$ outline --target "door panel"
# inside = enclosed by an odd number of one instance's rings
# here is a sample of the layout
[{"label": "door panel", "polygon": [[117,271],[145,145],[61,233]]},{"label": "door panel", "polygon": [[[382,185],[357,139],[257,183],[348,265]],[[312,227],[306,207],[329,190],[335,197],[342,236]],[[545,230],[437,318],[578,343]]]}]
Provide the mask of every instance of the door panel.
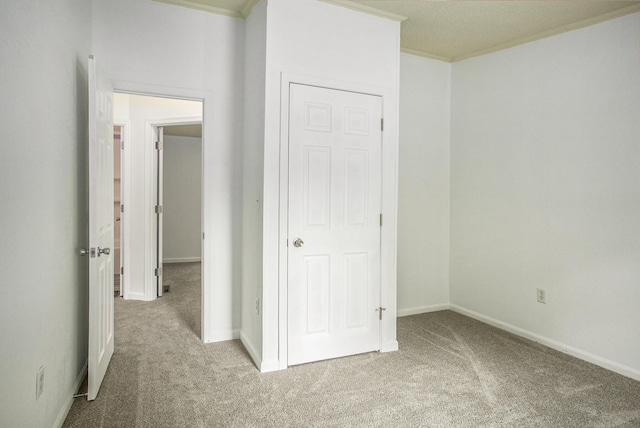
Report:
[{"label": "door panel", "polygon": [[381,97],[303,85],[292,84],[290,89],[289,148],[288,289],[288,364],[292,365],[376,350],[380,349],[380,328],[377,311],[380,300],[380,229],[379,218],[381,206],[381,151],[382,137],[380,126],[382,104]]},{"label": "door panel", "polygon": [[155,129],[156,137],[155,139],[156,143],[156,206],[161,208],[156,210],[156,270],[156,279],[157,297],[163,297],[163,210],[163,180],[164,174],[163,169],[164,163],[163,156],[164,150],[163,146],[164,142],[164,127],[157,127]]},{"label": "door panel", "polygon": [[107,82],[99,78],[96,69],[95,59],[90,56],[89,63],[89,237],[90,248],[89,261],[89,342],[88,365],[88,400],[95,400],[114,350],[114,286],[113,277],[114,273],[113,258],[114,231],[113,202],[114,198],[113,187],[113,94]]}]

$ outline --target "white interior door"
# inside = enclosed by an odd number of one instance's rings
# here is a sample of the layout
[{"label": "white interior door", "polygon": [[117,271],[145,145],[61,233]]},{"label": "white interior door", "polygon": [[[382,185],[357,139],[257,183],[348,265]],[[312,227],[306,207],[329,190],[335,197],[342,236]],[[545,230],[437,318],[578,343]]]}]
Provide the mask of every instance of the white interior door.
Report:
[{"label": "white interior door", "polygon": [[156,242],[157,246],[156,253],[156,269],[155,274],[157,281],[157,296],[160,297],[163,295],[163,275],[162,271],[163,265],[163,165],[163,145],[164,127],[156,127],[156,209],[155,209],[157,221],[156,222]]},{"label": "white interior door", "polygon": [[88,400],[95,400],[114,350],[114,306],[113,256],[111,252],[114,243],[113,190],[113,94],[107,82],[98,78],[95,60],[92,55],[89,59],[89,242],[89,342],[88,365]]},{"label": "white interior door", "polygon": [[380,349],[380,259],[382,100],[376,96],[296,84],[290,86],[289,149],[288,287],[288,364],[292,365],[372,351]]}]

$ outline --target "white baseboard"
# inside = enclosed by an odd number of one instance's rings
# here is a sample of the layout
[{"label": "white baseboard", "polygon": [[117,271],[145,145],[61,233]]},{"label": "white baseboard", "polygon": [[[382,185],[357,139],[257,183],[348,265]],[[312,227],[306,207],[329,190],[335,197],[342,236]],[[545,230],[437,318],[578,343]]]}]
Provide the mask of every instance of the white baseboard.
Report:
[{"label": "white baseboard", "polygon": [[53,424],[52,428],[61,428],[64,423],[74,401],[73,395],[75,395],[79,389],[82,384],[87,373],[88,365],[88,361],[85,361],[84,365],[76,379],[72,387],[71,391],[69,391],[68,396],[56,419]]},{"label": "white baseboard", "polygon": [[436,305],[422,306],[418,307],[402,309],[398,310],[397,315],[399,317],[401,317],[413,315],[438,311],[446,310],[450,308],[449,304],[438,304]]},{"label": "white baseboard", "polygon": [[163,264],[180,263],[201,262],[201,257],[193,257],[191,258],[171,258],[163,259]]},{"label": "white baseboard", "polygon": [[237,329],[235,329],[230,331],[216,332],[211,335],[212,336],[203,340],[206,343],[212,343],[231,340],[235,340],[240,339],[240,331]]},{"label": "white baseboard", "polygon": [[392,352],[396,351],[399,349],[398,342],[397,340],[392,340],[385,343],[381,346],[380,351],[381,353]]},{"label": "white baseboard", "polygon": [[280,361],[278,360],[270,360],[266,361],[262,361],[260,367],[260,372],[263,373],[278,371],[283,370],[280,366]]},{"label": "white baseboard", "polygon": [[620,374],[627,377],[640,381],[640,371],[632,368],[568,345],[503,322],[456,305],[451,304],[450,309],[461,314],[525,338],[580,359]]}]

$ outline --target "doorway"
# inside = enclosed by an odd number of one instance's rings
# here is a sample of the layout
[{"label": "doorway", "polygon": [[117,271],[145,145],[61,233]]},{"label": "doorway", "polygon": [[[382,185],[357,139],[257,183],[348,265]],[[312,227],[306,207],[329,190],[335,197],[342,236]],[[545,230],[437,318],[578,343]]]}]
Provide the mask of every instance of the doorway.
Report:
[{"label": "doorway", "polygon": [[[202,182],[202,122],[182,122],[178,124],[167,124],[153,127],[159,142],[155,160],[156,193],[157,197],[156,207],[156,262],[159,273],[156,278],[158,298],[171,291],[171,281],[164,276],[168,264],[189,264],[192,271],[195,263],[201,264],[202,208],[201,204]],[[174,270],[181,267],[172,266]]]},{"label": "doorway", "polygon": [[[172,292],[172,284],[163,284],[163,264],[171,263],[202,263],[202,151],[203,101],[189,100],[135,94],[115,93],[115,123],[123,125],[124,130],[121,171],[122,205],[120,215],[120,225],[123,231],[121,243],[122,261],[122,297],[126,300],[154,301],[166,291]],[[199,277],[199,293],[202,293],[202,275]],[[164,175],[163,170],[168,170],[170,177]]]},{"label": "doorway", "polygon": [[122,154],[124,143],[124,126],[115,123],[113,136],[114,140],[113,148],[114,152],[114,159],[113,163],[114,171],[113,177],[114,203],[113,207],[114,223],[114,239],[113,254],[114,276],[114,296],[122,296],[124,285],[122,279],[122,262],[123,256],[122,247],[123,242],[122,235],[123,230],[121,226],[122,208],[122,196],[123,192],[122,179],[123,174],[122,161]]}]

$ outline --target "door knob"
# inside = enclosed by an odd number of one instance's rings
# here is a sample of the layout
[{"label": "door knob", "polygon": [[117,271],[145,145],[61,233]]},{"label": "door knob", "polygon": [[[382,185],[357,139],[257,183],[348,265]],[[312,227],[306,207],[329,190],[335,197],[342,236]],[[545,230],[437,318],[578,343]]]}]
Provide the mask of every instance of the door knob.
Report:
[{"label": "door knob", "polygon": [[301,247],[304,245],[304,241],[302,239],[298,238],[296,238],[293,242],[294,247],[300,248]]},{"label": "door knob", "polygon": [[110,248],[102,248],[98,247],[98,257],[102,254],[109,255],[110,253]]},{"label": "door knob", "polygon": [[83,256],[90,256],[90,258],[95,258],[97,254],[95,246],[90,248],[81,248],[80,251],[80,255]]}]

